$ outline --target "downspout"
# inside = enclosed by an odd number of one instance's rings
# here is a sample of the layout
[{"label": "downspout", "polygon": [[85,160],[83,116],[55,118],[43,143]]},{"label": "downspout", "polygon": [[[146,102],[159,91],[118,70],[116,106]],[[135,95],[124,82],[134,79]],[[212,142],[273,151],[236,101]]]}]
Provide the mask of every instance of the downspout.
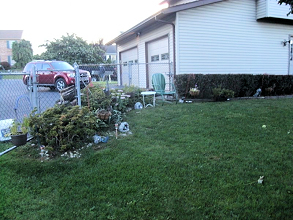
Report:
[{"label": "downspout", "polygon": [[171,22],[166,21],[158,19],[157,20],[157,16],[155,16],[155,21],[157,21],[163,23],[172,25],[173,31],[173,64],[174,78],[176,75],[176,61],[175,46],[175,24]]}]

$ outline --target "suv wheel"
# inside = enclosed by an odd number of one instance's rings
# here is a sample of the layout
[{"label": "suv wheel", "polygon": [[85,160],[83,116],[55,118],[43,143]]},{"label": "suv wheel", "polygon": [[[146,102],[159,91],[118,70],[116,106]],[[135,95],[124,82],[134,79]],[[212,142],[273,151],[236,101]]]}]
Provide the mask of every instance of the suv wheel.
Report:
[{"label": "suv wheel", "polygon": [[57,81],[55,83],[55,87],[56,87],[58,91],[60,91],[65,88],[67,87],[65,80],[61,78],[57,79]]}]

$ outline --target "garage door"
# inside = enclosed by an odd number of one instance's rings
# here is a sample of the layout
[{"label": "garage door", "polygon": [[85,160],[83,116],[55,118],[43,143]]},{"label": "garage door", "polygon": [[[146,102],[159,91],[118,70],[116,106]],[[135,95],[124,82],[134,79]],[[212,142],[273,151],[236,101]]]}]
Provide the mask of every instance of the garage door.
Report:
[{"label": "garage door", "polygon": [[138,80],[138,69],[137,65],[138,59],[138,52],[137,47],[123,52],[122,51],[120,57],[122,65],[121,72],[121,76],[120,78],[122,82],[121,84],[124,85],[136,85]]},{"label": "garage door", "polygon": [[169,56],[169,44],[168,37],[166,37],[147,43],[147,50],[148,58],[147,56],[148,62],[148,72],[149,86],[147,87],[151,87],[151,79],[153,74],[156,73],[162,73],[167,77],[169,76],[170,70],[169,61],[170,63]]}]

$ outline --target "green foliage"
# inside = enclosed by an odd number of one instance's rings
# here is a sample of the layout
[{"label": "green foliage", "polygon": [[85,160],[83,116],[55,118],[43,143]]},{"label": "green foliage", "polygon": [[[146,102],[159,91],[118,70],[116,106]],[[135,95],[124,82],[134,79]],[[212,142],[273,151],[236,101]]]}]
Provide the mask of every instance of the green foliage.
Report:
[{"label": "green foliage", "polygon": [[10,133],[7,135],[16,135],[28,133],[30,129],[29,122],[29,118],[25,117],[23,118],[23,123],[16,121],[18,120],[14,119],[12,124],[10,128]]},{"label": "green foliage", "polygon": [[117,94],[114,94],[113,99],[113,103],[112,108],[115,110],[117,110],[124,113],[127,111],[128,101],[129,101],[129,97],[123,95],[119,93],[115,93]]},{"label": "green foliage", "polygon": [[16,68],[22,68],[29,62],[33,59],[33,53],[32,46],[30,42],[31,41],[22,40],[18,42],[17,41],[13,42],[12,46],[12,50],[13,60],[16,62],[15,65]]},{"label": "green foliage", "polygon": [[111,96],[105,94],[105,93],[101,87],[99,86],[96,86],[92,87],[87,87],[82,90],[83,96],[81,96],[81,100],[82,106],[88,106],[88,107],[91,111],[95,111],[99,109],[109,109],[111,106],[112,100]]},{"label": "green foliage", "polygon": [[55,154],[58,152],[63,152],[69,150],[77,149],[80,144],[85,144],[85,142],[92,138],[93,135],[98,131],[99,127],[99,122],[100,120],[96,118],[95,114],[89,111],[87,107],[78,108],[80,106],[68,107],[64,106],[66,105],[56,106],[55,107],[48,109],[44,112],[40,114],[31,115],[30,120],[30,125],[33,129],[32,134],[41,144],[46,146],[46,149],[50,151],[50,153]]},{"label": "green foliage", "polygon": [[[0,176],[0,219],[159,219],[292,219],[293,195],[293,166],[292,99],[259,99],[257,100],[245,100],[222,103],[208,102],[159,106],[142,110],[139,114],[135,111],[128,112],[127,120],[134,135],[125,137],[111,138],[103,148],[95,146],[83,149],[81,158],[70,160],[63,158],[40,162],[39,150],[28,145],[20,147],[1,157],[0,164],[1,169]],[[257,179],[264,175],[264,184],[258,184]],[[3,151],[10,147],[7,143],[1,143]]]},{"label": "green foliage", "polygon": [[211,91],[213,92],[213,96],[214,100],[219,101],[223,101],[228,99],[229,98],[235,97],[234,96],[234,91],[227,89],[223,89],[225,88],[217,87],[219,88],[215,88]]},{"label": "green foliage", "polygon": [[[134,108],[135,103],[140,102],[142,103],[142,99],[141,92],[143,91],[145,91],[140,88],[135,86],[125,86],[121,92],[119,92],[130,96],[127,100],[126,107]],[[149,101],[148,98],[151,99],[150,97],[146,97],[146,101]],[[116,93],[121,90],[117,90],[115,91]]]},{"label": "green foliage", "polygon": [[[189,96],[189,91],[196,83],[200,89],[200,93],[198,98],[212,98],[213,94],[212,90],[215,88],[220,87],[228,89],[234,91],[234,97],[242,97],[253,96],[258,88],[261,88],[262,92],[262,95],[285,95],[293,93],[293,75],[271,75],[265,74],[261,75],[243,74],[206,74],[208,75],[200,74],[183,74],[176,76],[176,87],[178,92],[180,96]],[[272,94],[268,94],[265,89],[275,86]]]},{"label": "green foliage", "polygon": [[42,46],[46,48],[46,52],[41,54],[40,58],[50,60],[59,60],[66,61],[71,64],[76,62],[80,64],[97,63],[102,63],[104,62],[103,58],[104,52],[101,48],[99,44],[89,44],[84,40],[82,38],[78,37],[74,34],[71,35],[67,34],[67,36],[62,36],[61,39],[55,39],[55,41],[48,42]]}]

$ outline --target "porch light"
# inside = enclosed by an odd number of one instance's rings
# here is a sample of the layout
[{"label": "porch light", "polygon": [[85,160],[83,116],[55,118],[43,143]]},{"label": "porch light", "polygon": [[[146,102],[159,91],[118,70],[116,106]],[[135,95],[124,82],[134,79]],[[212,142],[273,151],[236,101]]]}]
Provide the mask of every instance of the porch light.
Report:
[{"label": "porch light", "polygon": [[287,46],[287,43],[292,44],[293,44],[293,40],[285,40],[285,39],[281,42],[283,46]]}]

